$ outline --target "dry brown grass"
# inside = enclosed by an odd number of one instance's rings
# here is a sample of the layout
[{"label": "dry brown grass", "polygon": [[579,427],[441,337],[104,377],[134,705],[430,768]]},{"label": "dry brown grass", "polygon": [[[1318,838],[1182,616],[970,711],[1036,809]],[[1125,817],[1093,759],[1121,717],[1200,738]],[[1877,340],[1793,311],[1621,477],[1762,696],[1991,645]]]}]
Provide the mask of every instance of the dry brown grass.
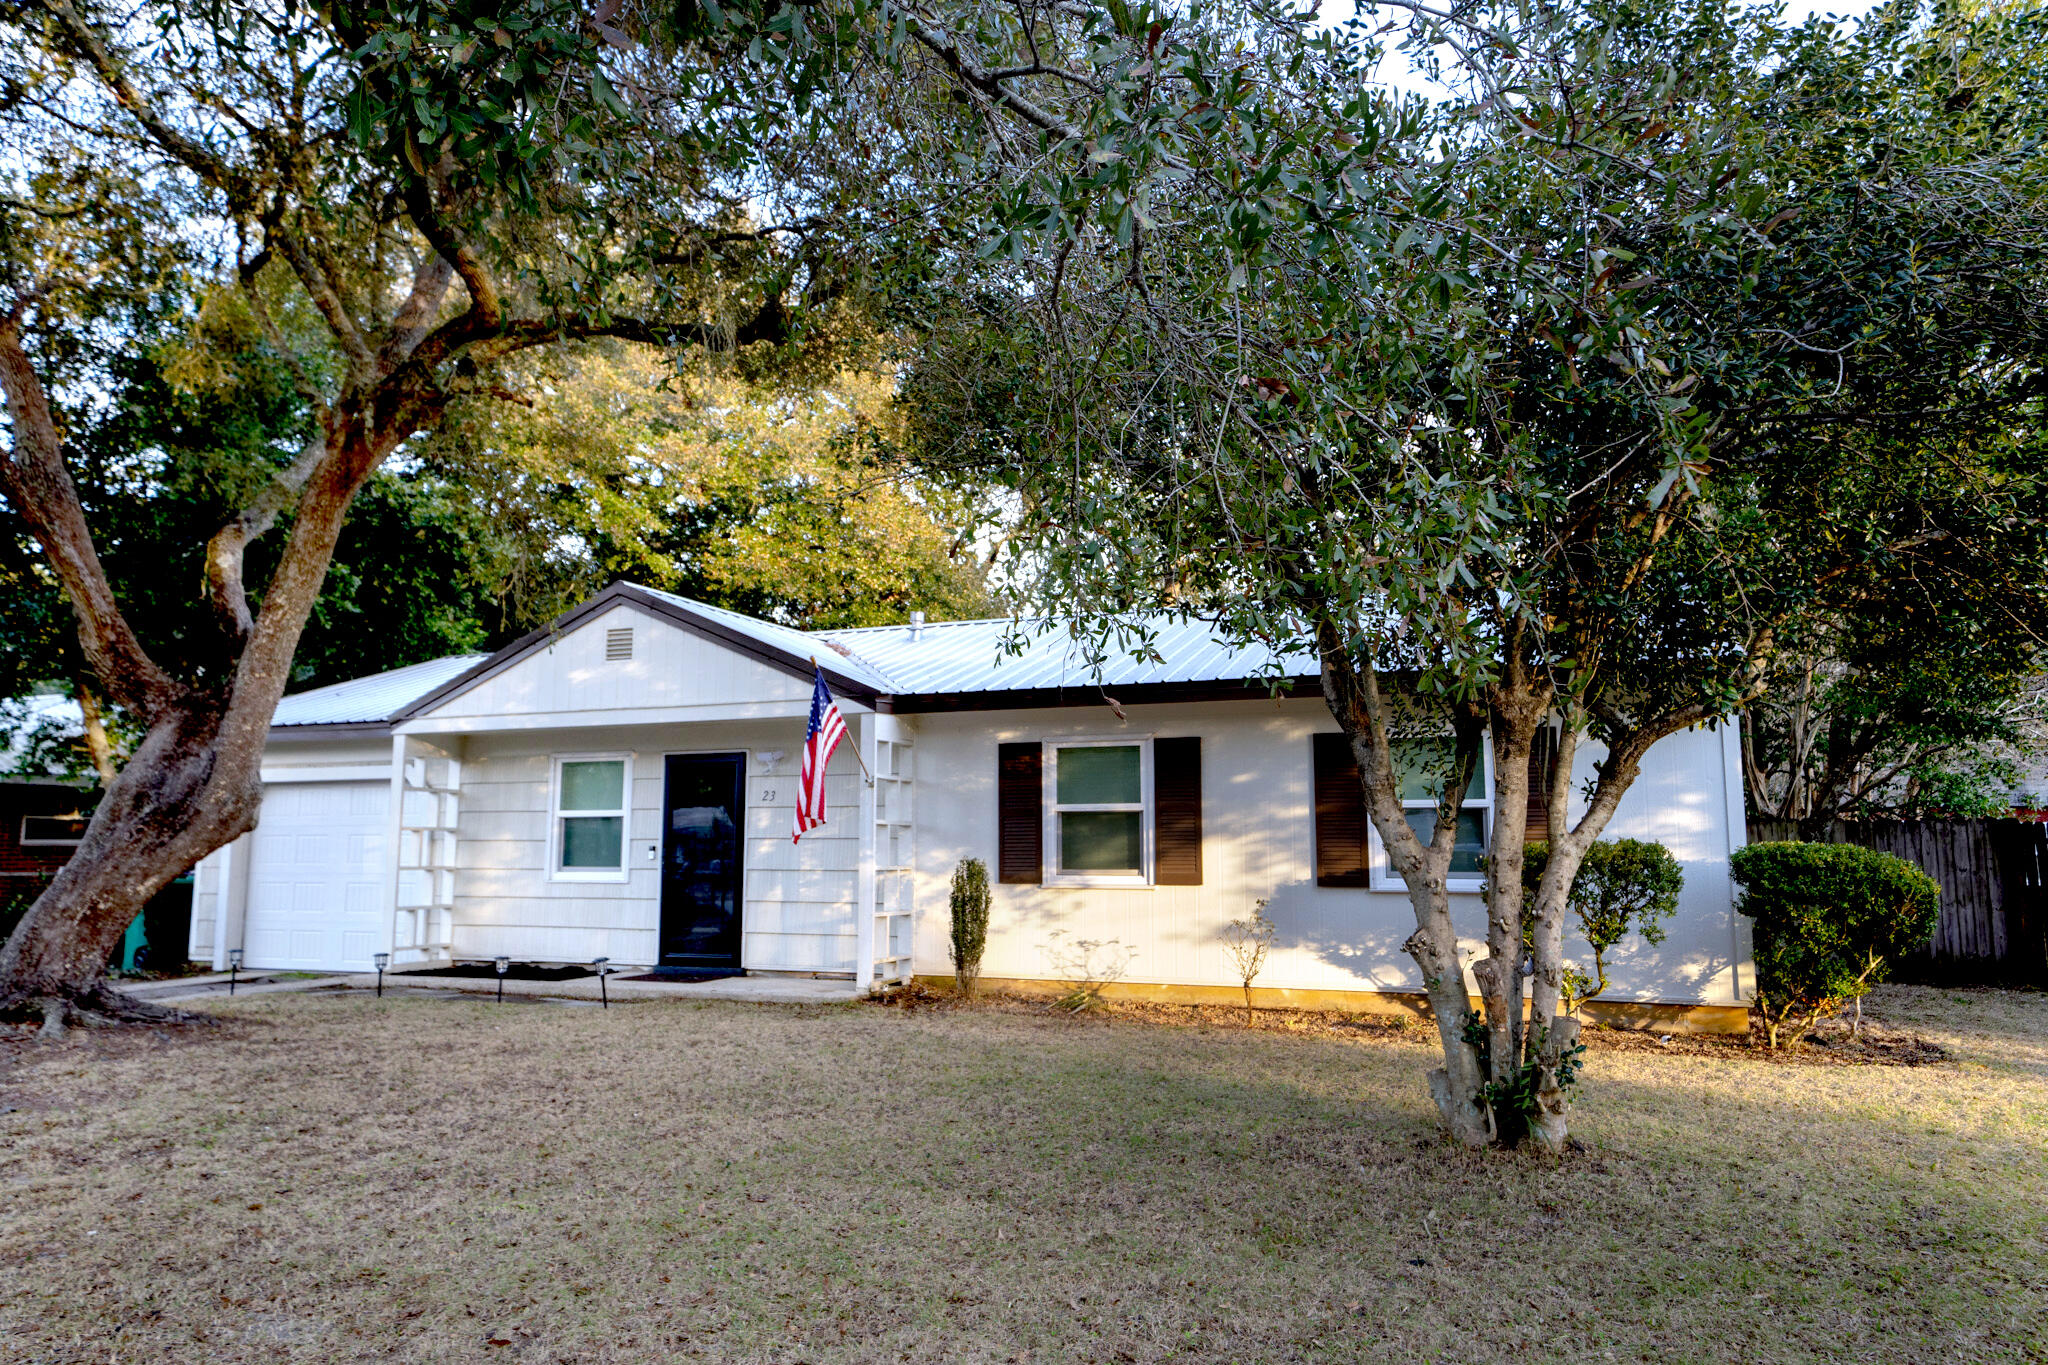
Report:
[{"label": "dry brown grass", "polygon": [[1930,1066],[1791,1067],[1722,1055],[1610,1050],[1595,1054],[1576,1119],[1590,1150],[1561,1161],[1450,1151],[1434,1139],[1421,1080],[1430,1058],[1421,1036],[1054,1017],[1036,1010],[640,1004],[608,1011],[411,998],[276,996],[234,1002],[225,1027],[192,1037],[89,1040],[26,1055],[0,1092],[1,1360],[14,1361],[1245,1361],[1966,1361],[2048,1359],[2048,996],[1891,989],[1873,1013],[1938,1038],[1953,1060]]}]

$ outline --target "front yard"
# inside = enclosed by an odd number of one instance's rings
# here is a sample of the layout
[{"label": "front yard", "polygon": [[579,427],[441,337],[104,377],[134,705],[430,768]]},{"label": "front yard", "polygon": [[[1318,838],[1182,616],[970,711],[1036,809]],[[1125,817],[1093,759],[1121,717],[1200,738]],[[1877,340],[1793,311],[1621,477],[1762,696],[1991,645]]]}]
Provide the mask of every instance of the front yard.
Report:
[{"label": "front yard", "polygon": [[1872,1011],[1951,1048],[1951,1060],[1924,1066],[1803,1066],[1635,1049],[1595,1051],[1575,1119],[1588,1150],[1559,1160],[1455,1152],[1434,1139],[1421,1078],[1431,1058],[1420,1036],[1379,1029],[1342,1036],[1054,1016],[1021,1008],[951,1011],[662,1003],[599,1009],[392,997],[269,996],[222,1007],[227,1026],[192,1037],[94,1038],[25,1052],[0,1086],[0,1361],[205,1361],[1523,1361],[2048,1361],[2048,996],[1891,988]]}]

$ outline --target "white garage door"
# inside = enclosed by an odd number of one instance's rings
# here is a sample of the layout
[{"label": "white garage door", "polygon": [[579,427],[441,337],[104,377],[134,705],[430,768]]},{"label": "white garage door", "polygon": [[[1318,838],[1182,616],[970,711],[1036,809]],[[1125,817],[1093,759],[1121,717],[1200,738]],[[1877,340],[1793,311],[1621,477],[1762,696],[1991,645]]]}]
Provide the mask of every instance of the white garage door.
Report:
[{"label": "white garage door", "polygon": [[390,784],[379,782],[276,783],[266,787],[249,866],[245,964],[248,968],[368,971],[386,933],[382,883]]}]

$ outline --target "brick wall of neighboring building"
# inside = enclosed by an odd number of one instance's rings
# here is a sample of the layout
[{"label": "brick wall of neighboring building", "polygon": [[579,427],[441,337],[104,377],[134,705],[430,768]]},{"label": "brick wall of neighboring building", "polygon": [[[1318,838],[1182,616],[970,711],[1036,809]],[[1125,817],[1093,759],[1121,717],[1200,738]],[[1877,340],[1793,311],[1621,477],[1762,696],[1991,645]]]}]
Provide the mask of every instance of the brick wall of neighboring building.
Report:
[{"label": "brick wall of neighboring building", "polygon": [[24,846],[20,843],[24,816],[62,816],[83,812],[87,795],[74,787],[0,781],[0,876],[12,880],[21,876],[50,877],[66,863],[73,852],[70,846]]}]

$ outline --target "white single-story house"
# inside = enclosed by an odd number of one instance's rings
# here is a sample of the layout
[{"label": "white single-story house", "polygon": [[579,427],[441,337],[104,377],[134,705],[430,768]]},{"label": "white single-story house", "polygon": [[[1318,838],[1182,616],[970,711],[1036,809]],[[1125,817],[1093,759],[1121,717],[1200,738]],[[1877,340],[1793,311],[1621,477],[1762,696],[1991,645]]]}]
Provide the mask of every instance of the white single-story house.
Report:
[{"label": "white single-story house", "polygon": [[[496,654],[438,660],[285,698],[264,755],[265,800],[257,828],[200,865],[191,954],[221,967],[238,947],[248,968],[363,971],[384,951],[396,969],[485,959],[842,976],[862,985],[949,974],[948,885],[961,858],[984,859],[996,884],[982,979],[1038,987],[1088,974],[1124,993],[1187,1000],[1242,998],[1223,932],[1263,898],[1278,934],[1257,986],[1270,1003],[1360,1009],[1412,1008],[1418,973],[1401,949],[1414,921],[1363,813],[1348,753],[1303,659],[1292,695],[1270,696],[1265,655],[1220,644],[1201,623],[1163,624],[1153,659],[1125,656],[1092,663],[1065,633],[1044,632],[1019,654],[1002,650],[1010,621],[972,621],[806,632],[622,583]],[[1744,923],[1733,912],[1728,858],[1745,837],[1737,735],[1729,728],[1683,732],[1655,747],[1608,833],[1660,841],[1683,863],[1686,889],[1662,945],[1630,940],[1611,955],[1612,997],[1667,1025],[1738,1028],[1754,983]],[[851,729],[828,771],[829,823],[792,843],[796,775],[818,663]],[[1466,868],[1489,834],[1488,783],[1474,783]],[[1479,896],[1457,895],[1476,952],[1484,930]]]}]

